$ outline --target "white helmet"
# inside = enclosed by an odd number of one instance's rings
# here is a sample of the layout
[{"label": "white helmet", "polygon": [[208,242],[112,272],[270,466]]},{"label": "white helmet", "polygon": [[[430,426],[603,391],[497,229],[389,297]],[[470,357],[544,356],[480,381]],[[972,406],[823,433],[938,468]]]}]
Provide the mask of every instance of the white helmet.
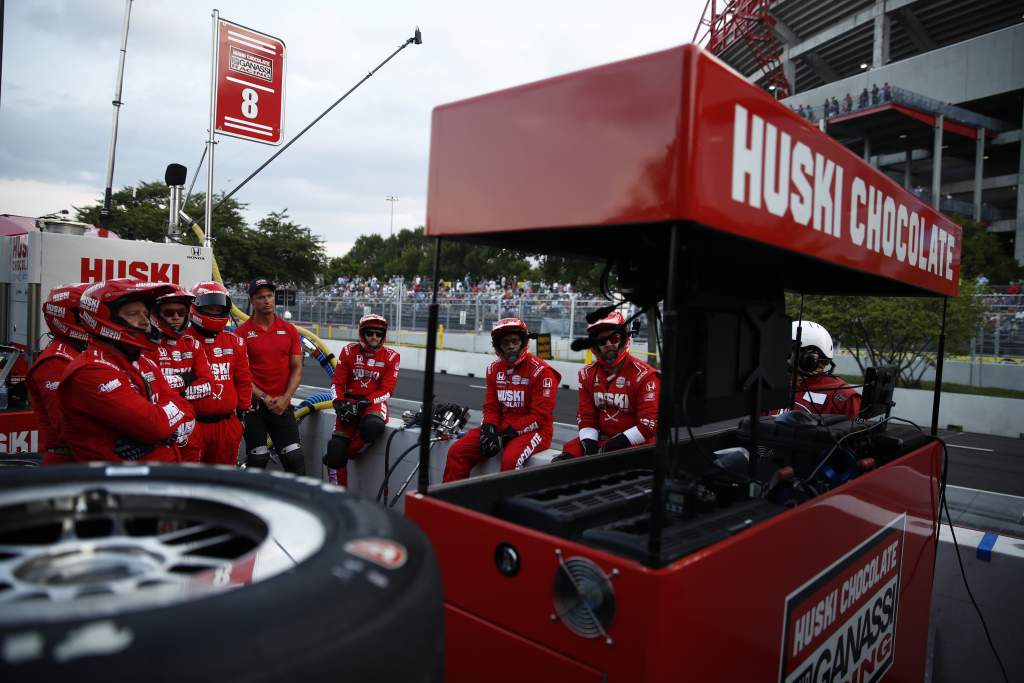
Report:
[{"label": "white helmet", "polygon": [[798,326],[802,327],[801,334],[801,348],[815,347],[830,361],[834,358],[834,347],[832,338],[827,329],[818,323],[806,320],[801,322],[794,320],[792,323],[792,330],[791,339],[796,342]]}]

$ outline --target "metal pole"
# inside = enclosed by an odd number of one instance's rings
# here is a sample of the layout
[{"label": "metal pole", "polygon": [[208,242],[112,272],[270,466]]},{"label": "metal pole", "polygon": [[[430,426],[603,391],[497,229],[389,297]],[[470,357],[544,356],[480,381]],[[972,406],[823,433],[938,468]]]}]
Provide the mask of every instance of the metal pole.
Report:
[{"label": "metal pole", "polygon": [[670,228],[669,251],[663,345],[665,356],[662,360],[663,387],[660,395],[658,429],[654,460],[655,464],[650,515],[648,547],[648,564],[657,567],[661,562],[662,538],[661,530],[665,505],[665,481],[668,465],[675,414],[672,409],[678,382],[676,361],[676,334],[678,323],[676,281],[680,226],[674,223]]},{"label": "metal pole", "polygon": [[973,192],[973,220],[977,222],[981,220],[982,196],[983,163],[984,159],[985,137],[986,132],[984,128],[979,128],[977,132],[974,185]]},{"label": "metal pole", "polygon": [[109,221],[112,197],[112,183],[114,168],[119,117],[119,110],[122,104],[123,79],[132,0],[126,0],[121,46],[118,64],[118,72],[113,103],[113,110],[112,131],[108,155],[106,183],[103,205],[100,214],[101,227],[109,227]]},{"label": "metal pole", "polygon": [[947,315],[948,297],[943,297],[943,306],[942,319],[938,344],[936,363],[935,382],[933,397],[933,407],[931,429],[931,436],[937,436],[943,369],[945,341],[945,332]]},{"label": "metal pole", "polygon": [[211,62],[209,122],[207,148],[207,180],[206,187],[204,229],[205,236],[204,245],[209,248],[212,244],[213,182],[214,166],[215,126],[215,117],[217,86],[217,75],[219,56],[219,10],[213,9],[212,15]]},{"label": "metal pole", "polygon": [[390,224],[389,235],[393,237],[393,227],[394,209],[395,203],[399,201],[399,197],[395,195],[390,195],[385,198],[390,204]]},{"label": "metal pole", "polygon": [[943,129],[944,116],[940,114],[936,117],[934,129],[933,148],[932,191],[932,205],[936,210],[940,210],[941,200],[941,185]]},{"label": "metal pole", "polygon": [[574,331],[576,302],[577,293],[573,292],[570,296],[570,315],[569,336],[571,342],[575,335]]},{"label": "metal pole", "polygon": [[429,307],[426,343],[426,356],[424,374],[423,397],[421,412],[423,419],[419,440],[420,450],[418,481],[417,491],[421,495],[426,495],[429,484],[429,465],[431,418],[433,413],[435,356],[437,347],[437,340],[439,265],[441,249],[441,239],[436,237],[433,270],[432,300]]}]

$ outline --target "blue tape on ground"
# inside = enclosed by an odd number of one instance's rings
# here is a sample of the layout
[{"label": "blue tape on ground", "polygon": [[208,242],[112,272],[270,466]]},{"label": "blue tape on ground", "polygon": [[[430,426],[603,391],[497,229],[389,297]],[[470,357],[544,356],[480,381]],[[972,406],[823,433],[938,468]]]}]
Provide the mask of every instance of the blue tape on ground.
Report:
[{"label": "blue tape on ground", "polygon": [[977,559],[981,561],[990,562],[991,560],[991,552],[998,538],[997,534],[990,532],[986,532],[984,535],[977,548]]}]

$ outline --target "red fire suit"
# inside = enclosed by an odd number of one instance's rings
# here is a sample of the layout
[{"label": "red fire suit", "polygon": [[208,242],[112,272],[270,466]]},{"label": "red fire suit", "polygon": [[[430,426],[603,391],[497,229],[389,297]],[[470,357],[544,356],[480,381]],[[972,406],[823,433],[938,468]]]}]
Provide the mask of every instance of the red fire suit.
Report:
[{"label": "red fire suit", "polygon": [[33,411],[38,419],[44,465],[73,463],[69,447],[62,434],[62,418],[58,390],[61,378],[68,366],[80,353],[76,347],[58,338],[48,345],[28,371],[26,382]]},{"label": "red fire suit", "polygon": [[244,427],[236,414],[238,410],[247,410],[251,407],[252,391],[252,378],[245,343],[237,334],[224,329],[213,337],[202,336],[199,329],[193,328],[193,334],[197,337],[211,371],[213,380],[210,395],[194,402],[197,418],[196,430],[190,438],[190,445],[195,441],[201,454],[201,462],[209,464],[236,465]]},{"label": "red fire suit", "polygon": [[63,432],[75,462],[98,461],[130,462],[141,461],[179,462],[178,444],[185,442],[194,427],[194,412],[192,406],[168,385],[156,363],[142,355],[133,363],[119,352],[103,344],[91,344],[69,364],[59,384],[60,407],[63,413]]},{"label": "red fire suit", "polygon": [[[517,435],[505,442],[501,457],[501,470],[521,469],[531,455],[550,446],[553,430],[553,413],[561,375],[543,360],[528,351],[524,351],[517,361],[511,364],[502,358],[488,365],[486,376],[486,396],[483,408],[483,422],[495,425],[500,433],[510,428]],[[471,430],[449,448],[443,478],[445,482],[467,478],[471,470],[482,458],[480,450],[480,427]]]},{"label": "red fire suit", "polygon": [[[834,414],[844,415],[850,420],[857,419],[861,409],[861,396],[841,378],[828,374],[799,377],[795,398],[794,410],[802,410],[813,415]],[[777,414],[787,411],[782,409]]]},{"label": "red fire suit", "polygon": [[656,442],[660,388],[660,376],[656,369],[644,361],[628,356],[615,370],[609,370],[600,362],[592,363],[579,370],[578,417],[579,436],[563,445],[563,451],[577,457],[583,455],[581,439],[596,440],[601,448],[612,437],[622,432],[633,446]]},{"label": "red fire suit", "polygon": [[[370,414],[377,414],[386,424],[389,416],[388,402],[394,391],[398,379],[400,354],[392,349],[382,346],[372,353],[359,342],[347,344],[339,353],[331,390],[333,399],[345,398],[357,401],[365,399],[371,401],[371,405],[361,410],[356,420],[347,425],[336,419],[335,430],[350,439],[347,454],[349,458],[359,455],[367,445],[364,441],[358,427],[363,418]],[[338,483],[347,486],[347,471],[339,470],[336,474]]]},{"label": "red fire suit", "polygon": [[[200,348],[199,342],[190,334],[183,334],[177,338],[164,337],[159,343],[155,352],[146,355],[159,366],[164,377],[170,387],[178,391],[185,400],[192,402],[211,396],[213,376],[205,355]],[[188,444],[181,448],[181,459],[185,462],[201,462],[201,444],[199,439],[190,438]],[[187,373],[194,375],[194,379],[186,387],[186,380],[182,377]]]}]

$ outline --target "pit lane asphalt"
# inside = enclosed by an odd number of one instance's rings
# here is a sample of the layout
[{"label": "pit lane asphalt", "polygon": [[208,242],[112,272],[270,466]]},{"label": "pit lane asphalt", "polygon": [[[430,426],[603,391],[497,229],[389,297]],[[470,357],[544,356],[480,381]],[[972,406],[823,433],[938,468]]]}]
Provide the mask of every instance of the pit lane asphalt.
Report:
[{"label": "pit lane asphalt", "polygon": [[[939,429],[939,436],[947,442],[949,457],[949,484],[976,489],[1024,497],[1024,439],[972,433],[953,432]],[[484,393],[484,378],[437,374],[435,378],[435,400],[456,403],[471,409],[470,427],[479,424]],[[390,402],[393,416],[398,417],[404,410],[416,410],[421,404],[424,372],[402,369],[394,396]],[[559,388],[555,412],[555,447],[576,435],[575,417],[577,401],[577,391]],[[306,358],[302,384],[295,396],[300,399],[329,389],[330,380],[316,362]]]}]

